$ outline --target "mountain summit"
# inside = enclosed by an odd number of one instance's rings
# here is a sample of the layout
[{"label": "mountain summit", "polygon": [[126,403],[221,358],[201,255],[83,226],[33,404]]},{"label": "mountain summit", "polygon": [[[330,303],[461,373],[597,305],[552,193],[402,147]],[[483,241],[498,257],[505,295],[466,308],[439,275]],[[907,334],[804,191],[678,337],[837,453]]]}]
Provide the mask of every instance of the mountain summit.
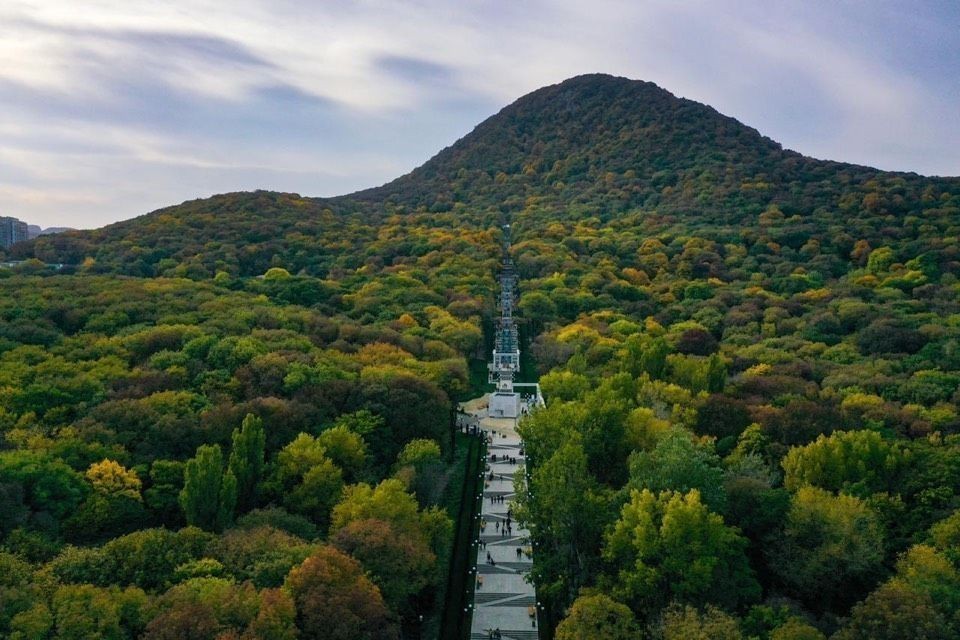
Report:
[{"label": "mountain summit", "polygon": [[[473,131],[412,172],[382,186],[328,200],[265,192],[230,194],[186,203],[94,231],[70,233],[29,243],[16,251],[48,261],[77,264],[92,256],[104,268],[142,276],[166,272],[164,265],[193,260],[197,277],[222,269],[253,276],[275,262],[324,276],[333,264],[353,262],[329,254],[319,258],[305,249],[309,238],[337,232],[336,221],[353,217],[374,227],[393,214],[437,216],[428,223],[434,227],[490,229],[508,214],[515,223],[516,238],[537,237],[549,223],[596,219],[599,223],[643,224],[648,232],[688,233],[695,224],[699,233],[718,238],[733,229],[797,249],[811,238],[842,253],[850,251],[854,239],[909,232],[899,221],[941,208],[960,192],[959,178],[931,178],[809,158],[788,150],[749,127],[702,104],[677,97],[651,83],[593,73],[529,93],[478,125]],[[363,253],[371,238],[359,236],[349,243],[349,252]],[[398,242],[396,252],[413,250]]]},{"label": "mountain summit", "polygon": [[[758,172],[788,158],[800,158],[799,154],[784,151],[778,144],[749,127],[702,104],[677,97],[652,83],[600,74],[578,76],[527,94],[480,124],[472,132],[412,172],[379,188],[359,192],[352,197],[368,200],[392,200],[408,203],[418,202],[427,191],[441,200],[452,199],[458,190],[485,190],[491,177],[499,184],[514,183],[529,195],[563,191],[568,200],[588,199],[598,190],[609,191],[611,177],[634,190],[644,181],[659,189],[676,182],[680,174],[735,165],[740,173]],[[637,205],[636,198],[628,197],[626,201]]]}]

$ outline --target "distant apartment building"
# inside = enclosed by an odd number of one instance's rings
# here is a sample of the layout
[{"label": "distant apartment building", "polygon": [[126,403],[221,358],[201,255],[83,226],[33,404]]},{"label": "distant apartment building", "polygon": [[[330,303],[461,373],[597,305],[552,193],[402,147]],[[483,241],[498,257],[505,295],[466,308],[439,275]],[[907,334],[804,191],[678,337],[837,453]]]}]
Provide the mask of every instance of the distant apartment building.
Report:
[{"label": "distant apartment building", "polygon": [[11,217],[0,217],[0,248],[9,248],[12,244],[29,239],[29,232],[27,223]]}]

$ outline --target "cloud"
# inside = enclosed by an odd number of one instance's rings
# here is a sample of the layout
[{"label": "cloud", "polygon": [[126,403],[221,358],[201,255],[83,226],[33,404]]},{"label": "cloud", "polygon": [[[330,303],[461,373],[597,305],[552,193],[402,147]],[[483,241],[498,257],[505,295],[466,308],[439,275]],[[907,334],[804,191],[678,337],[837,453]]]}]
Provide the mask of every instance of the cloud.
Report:
[{"label": "cloud", "polygon": [[168,204],[221,191],[270,188],[329,196],[381,183],[408,171],[519,95],[580,73],[602,71],[656,82],[676,94],[705,102],[795,149],[811,155],[929,173],[960,174],[960,111],[959,34],[947,26],[960,21],[960,10],[944,4],[902,9],[892,5],[790,5],[763,2],[570,0],[447,2],[443,0],[332,0],[316,4],[287,0],[168,0],[87,0],[82,9],[68,0],[48,0],[42,3],[4,2],[0,8],[0,130],[0,212],[47,225],[95,226]]}]

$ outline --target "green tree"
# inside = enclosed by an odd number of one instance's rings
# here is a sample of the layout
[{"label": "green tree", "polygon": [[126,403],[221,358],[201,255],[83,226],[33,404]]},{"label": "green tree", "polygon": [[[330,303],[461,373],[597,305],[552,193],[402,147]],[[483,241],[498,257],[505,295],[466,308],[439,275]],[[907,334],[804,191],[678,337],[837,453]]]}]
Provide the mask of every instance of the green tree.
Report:
[{"label": "green tree", "polygon": [[896,443],[886,441],[878,432],[864,431],[835,432],[829,436],[820,435],[815,442],[799,447],[792,448],[785,457],[782,463],[785,472],[784,483],[787,489],[794,491],[805,485],[811,485],[832,491],[842,491],[863,497],[879,491],[894,491],[898,486],[899,473],[909,462],[909,452]]},{"label": "green tree", "polygon": [[135,471],[127,469],[115,461],[106,459],[100,462],[91,464],[85,475],[93,490],[76,512],[65,524],[68,537],[73,541],[90,542],[97,541],[137,529],[144,524],[145,514],[140,491],[141,482]]},{"label": "green tree", "polygon": [[426,439],[414,439],[407,443],[398,455],[394,476],[406,482],[410,490],[414,492],[421,504],[434,504],[439,500],[444,484],[441,480],[444,469],[440,447],[435,441]]},{"label": "green tree", "polygon": [[203,576],[191,578],[170,588],[155,600],[154,609],[158,613],[147,626],[143,640],[172,640],[180,638],[218,638],[221,633],[233,638],[250,625],[256,617],[261,602],[256,590],[249,582],[239,583],[227,578]]},{"label": "green tree", "polygon": [[894,252],[890,247],[880,247],[871,251],[867,260],[867,271],[875,275],[881,275],[889,271],[896,259]]},{"label": "green tree", "polygon": [[531,322],[535,333],[542,329],[545,323],[556,317],[556,305],[544,292],[534,291],[525,292],[521,295],[518,307],[523,317]]},{"label": "green tree", "polygon": [[315,550],[315,545],[296,536],[266,525],[247,528],[233,528],[217,538],[207,549],[207,553],[220,562],[231,575],[242,581],[250,580],[257,588],[280,587],[291,568],[298,565]]},{"label": "green tree", "polygon": [[292,277],[288,270],[281,267],[272,267],[263,274],[263,279],[268,281],[275,280],[286,280]]},{"label": "green tree", "polygon": [[283,505],[292,512],[309,517],[321,530],[325,529],[329,521],[331,510],[341,497],[344,485],[341,470],[330,460],[325,458],[304,473],[299,483],[283,497]]},{"label": "green tree", "polygon": [[384,599],[390,609],[396,612],[409,612],[410,598],[434,582],[438,576],[437,558],[428,545],[424,536],[414,536],[396,530],[390,523],[380,520],[367,519],[353,521],[337,531],[330,541],[336,547],[358,560],[374,582],[380,589]]},{"label": "green tree", "polygon": [[409,465],[419,468],[434,462],[438,462],[441,458],[441,451],[439,446],[435,441],[426,439],[414,439],[407,443],[401,451],[397,459],[397,465],[402,467]]},{"label": "green tree", "polygon": [[233,431],[231,452],[229,457],[228,468],[236,480],[237,486],[237,511],[246,512],[256,506],[258,484],[262,476],[264,463],[265,434],[262,420],[253,414],[247,414],[244,418],[240,428]]},{"label": "green tree", "polygon": [[674,605],[667,609],[662,618],[658,631],[663,640],[742,640],[743,636],[735,618],[715,607],[708,605],[702,612],[688,605],[682,606]]},{"label": "green tree", "polygon": [[180,502],[188,523],[210,531],[220,531],[231,522],[237,497],[237,481],[231,470],[224,471],[222,451],[218,445],[204,445],[198,448],[196,456],[187,462],[184,472],[184,486],[180,493]]},{"label": "green tree", "polygon": [[334,507],[331,520],[330,532],[331,538],[352,522],[371,519],[388,522],[396,531],[411,538],[424,540],[437,557],[444,557],[452,527],[452,523],[444,511],[434,508],[421,511],[415,498],[405,490],[405,486],[400,480],[391,478],[383,481],[375,487],[363,483],[346,487],[341,502]]},{"label": "green tree", "polygon": [[143,491],[144,502],[157,520],[163,525],[173,527],[179,526],[184,523],[183,512],[179,502],[179,494],[183,487],[184,481],[184,462],[169,460],[155,460],[150,467],[150,474],[151,486]]},{"label": "green tree", "polygon": [[579,441],[579,435],[570,438],[547,460],[533,470],[527,491],[527,482],[519,475],[515,481],[518,507],[516,511],[518,521],[530,529],[533,540],[543,552],[534,555],[534,574],[538,576],[538,591],[551,608],[558,608],[573,600],[581,587],[591,583],[599,568],[599,555],[603,530],[610,520],[610,496],[606,495],[588,469],[586,455]]},{"label": "green tree", "polygon": [[145,529],[115,538],[98,548],[78,548],[68,546],[50,562],[49,569],[63,583],[90,583],[100,586],[115,584],[132,584],[146,590],[156,590],[167,586],[172,579],[178,566],[200,558],[214,536],[194,527],[188,527],[176,532],[161,528]]},{"label": "green tree", "polygon": [[722,392],[726,384],[727,372],[727,365],[719,354],[715,353],[710,356],[708,361],[706,377],[706,390],[711,393],[718,393]]},{"label": "green tree", "polygon": [[873,592],[862,602],[853,607],[849,621],[845,627],[834,636],[834,640],[902,640],[906,638],[913,640],[939,640],[946,638],[955,637],[954,630],[936,609],[928,596],[917,592],[904,583],[897,581],[889,581]]},{"label": "green tree", "polygon": [[117,588],[103,589],[88,585],[66,585],[58,588],[53,594],[52,605],[56,640],[86,640],[90,638],[101,638],[105,640],[132,640],[138,636],[143,627],[143,616],[141,612],[148,600],[144,592],[136,588],[121,590]]},{"label": "green tree", "polygon": [[934,524],[930,529],[929,537],[935,547],[956,565],[960,567],[960,508],[946,518]]},{"label": "green tree", "polygon": [[576,599],[570,608],[568,615],[561,621],[556,630],[555,640],[593,640],[599,638],[607,640],[633,640],[641,636],[640,628],[631,610],[625,605],[614,600],[603,594],[583,595]]},{"label": "green tree", "polygon": [[603,557],[617,569],[612,591],[641,611],[653,612],[671,600],[698,605],[710,603],[731,606],[754,600],[759,596],[760,590],[745,555],[747,541],[734,529],[725,525],[721,517],[713,513],[702,503],[697,489],[684,494],[668,491],[657,494],[646,489],[631,491],[630,500],[622,509],[620,518],[607,535]]},{"label": "green tree", "polygon": [[296,438],[281,449],[278,453],[274,462],[270,482],[275,498],[281,498],[285,493],[293,488],[311,468],[329,461],[324,447],[311,435],[304,433],[299,433]]},{"label": "green tree", "polygon": [[826,640],[825,635],[815,627],[800,618],[795,617],[788,620],[782,625],[773,630],[770,635],[770,640]]},{"label": "green tree", "polygon": [[943,555],[930,546],[922,545],[914,545],[898,561],[895,575],[892,581],[900,582],[919,594],[929,597],[932,605],[936,610],[952,628],[955,633],[960,633],[960,571]]},{"label": "green tree", "polygon": [[21,489],[23,502],[35,516],[45,514],[57,521],[73,513],[88,491],[87,485],[84,481],[83,477],[63,462],[41,453],[20,450],[0,452],[0,484],[17,486]]},{"label": "green tree", "polygon": [[40,584],[34,582],[33,567],[23,559],[7,551],[0,551],[0,634],[7,633],[17,616],[24,616],[20,628],[25,629],[41,626],[45,616],[49,618],[49,611],[42,610],[30,612],[34,605],[46,598]]},{"label": "green tree", "polygon": [[11,619],[9,627],[9,640],[44,640],[48,638],[54,624],[53,616],[48,606],[42,602],[40,602],[27,609],[18,613]]},{"label": "green tree", "polygon": [[671,350],[669,345],[665,339],[661,337],[656,337],[643,349],[640,361],[640,367],[645,372],[654,380],[662,379],[666,371],[667,356]]},{"label": "green tree", "polygon": [[885,548],[883,533],[875,515],[863,501],[855,497],[841,494],[837,496],[818,488],[807,486],[801,488],[794,494],[781,539],[767,548],[767,563],[789,593],[819,611],[832,607],[841,608],[873,585],[881,574]]},{"label": "green tree", "polygon": [[360,475],[365,466],[367,458],[366,444],[362,436],[349,428],[344,424],[339,424],[322,432],[316,439],[319,446],[323,447],[327,456],[338,466],[343,470],[345,477],[348,481],[353,481]]},{"label": "green tree", "polygon": [[693,489],[697,489],[701,498],[712,510],[722,512],[727,501],[723,486],[723,473],[719,457],[712,451],[712,445],[696,442],[692,434],[683,429],[675,428],[662,438],[650,452],[642,451],[630,455],[630,487],[637,489],[648,489],[654,492],[669,490],[684,493]]}]

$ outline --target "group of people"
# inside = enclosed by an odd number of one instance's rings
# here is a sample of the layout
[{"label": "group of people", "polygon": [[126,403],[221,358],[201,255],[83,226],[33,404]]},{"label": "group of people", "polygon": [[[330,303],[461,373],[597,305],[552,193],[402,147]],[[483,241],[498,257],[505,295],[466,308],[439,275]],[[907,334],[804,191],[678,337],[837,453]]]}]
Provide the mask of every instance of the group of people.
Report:
[{"label": "group of people", "polygon": [[497,629],[487,629],[488,639],[497,640],[502,640],[502,635],[500,629],[496,628]]}]

